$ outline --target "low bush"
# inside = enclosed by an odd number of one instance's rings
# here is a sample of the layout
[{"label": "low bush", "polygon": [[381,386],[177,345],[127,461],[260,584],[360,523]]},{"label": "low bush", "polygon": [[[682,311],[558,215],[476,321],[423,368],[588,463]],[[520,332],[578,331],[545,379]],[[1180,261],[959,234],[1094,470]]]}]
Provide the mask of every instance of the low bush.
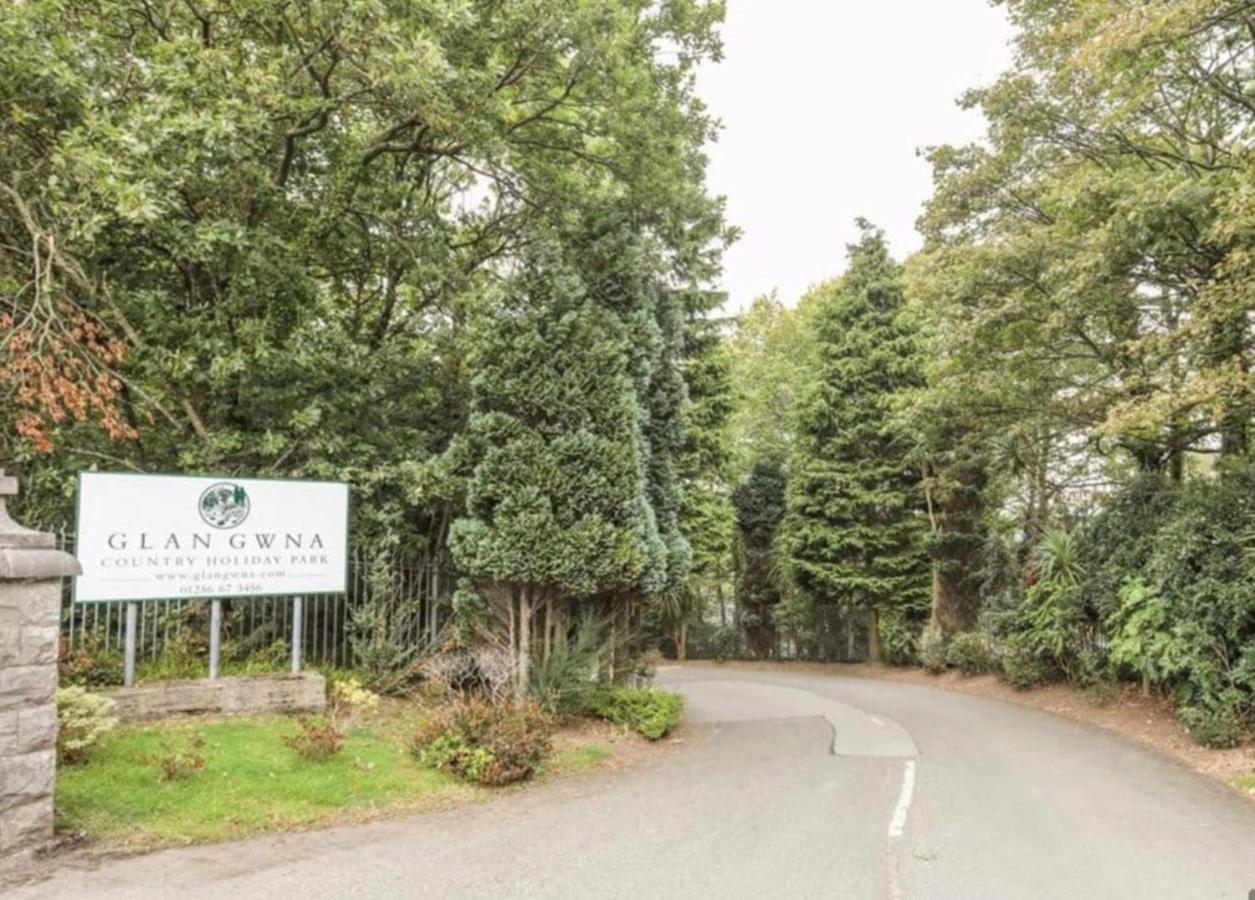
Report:
[{"label": "low bush", "polygon": [[919,659],[922,666],[929,672],[933,674],[939,674],[944,670],[947,663],[947,646],[945,637],[941,628],[934,623],[929,623],[922,632],[919,641]]},{"label": "low bush", "polygon": [[1217,699],[1209,703],[1183,707],[1180,711],[1180,716],[1195,740],[1205,746],[1217,749],[1225,749],[1238,746],[1243,743],[1250,731],[1249,722],[1240,705],[1241,699],[1237,692],[1231,691],[1223,694]]},{"label": "low bush", "polygon": [[346,716],[368,712],[378,706],[380,699],[378,695],[368,689],[354,676],[333,681],[328,689],[328,702],[335,716]]},{"label": "low bush", "polygon": [[205,760],[202,752],[206,742],[202,735],[194,735],[185,747],[166,745],[163,753],[156,761],[162,781],[175,781],[189,778],[205,768]]},{"label": "low bush", "polygon": [[299,727],[298,733],[284,738],[284,742],[296,753],[310,761],[322,761],[332,758],[343,749],[345,734],[333,720],[321,717],[298,717],[296,720]]},{"label": "low bush", "polygon": [[650,740],[658,740],[667,734],[680,720],[683,710],[683,698],[678,694],[643,688],[633,688],[617,686],[602,686],[592,693],[588,707],[594,715],[620,725],[629,727]]},{"label": "low bush", "polygon": [[946,651],[945,663],[968,674],[981,674],[998,671],[1000,663],[997,645],[991,637],[979,632],[965,632],[953,636]]},{"label": "low bush", "polygon": [[537,660],[530,670],[529,691],[548,713],[562,715],[582,715],[587,712],[590,697],[596,686],[594,679],[597,673],[608,662],[610,654],[605,633],[607,627],[590,614],[582,620],[573,639],[557,642],[547,657]]},{"label": "low bush", "polygon": [[72,649],[63,641],[63,650],[58,664],[60,684],[70,686],[97,687],[122,685],[123,679],[123,655],[120,650],[109,648],[102,634],[98,632],[87,631],[80,634]]},{"label": "low bush", "polygon": [[1053,676],[1053,670],[1050,664],[1040,656],[1028,642],[1017,635],[1007,641],[1001,652],[1001,666],[1003,678],[1016,689],[1025,690],[1050,681]]},{"label": "low bush", "polygon": [[410,749],[421,765],[454,774],[470,782],[488,785],[501,785],[525,779],[532,775],[551,751],[552,720],[537,703],[530,700],[523,705],[493,704],[484,699],[473,698],[439,708],[423,722],[411,741]]},{"label": "low bush", "polygon": [[115,703],[111,699],[91,693],[81,686],[71,686],[57,690],[56,699],[59,726],[57,748],[59,760],[67,765],[83,762],[100,739],[117,725],[118,720],[113,714]]}]

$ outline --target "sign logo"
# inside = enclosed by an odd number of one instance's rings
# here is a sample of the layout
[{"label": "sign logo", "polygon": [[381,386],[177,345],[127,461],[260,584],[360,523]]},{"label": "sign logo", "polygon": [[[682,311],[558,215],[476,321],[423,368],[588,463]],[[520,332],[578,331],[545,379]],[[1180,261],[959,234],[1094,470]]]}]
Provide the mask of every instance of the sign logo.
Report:
[{"label": "sign logo", "polygon": [[199,501],[199,512],[202,519],[212,527],[220,529],[234,528],[244,522],[250,511],[250,500],[246,491],[242,486],[228,482],[219,482],[206,489],[201,495]]}]

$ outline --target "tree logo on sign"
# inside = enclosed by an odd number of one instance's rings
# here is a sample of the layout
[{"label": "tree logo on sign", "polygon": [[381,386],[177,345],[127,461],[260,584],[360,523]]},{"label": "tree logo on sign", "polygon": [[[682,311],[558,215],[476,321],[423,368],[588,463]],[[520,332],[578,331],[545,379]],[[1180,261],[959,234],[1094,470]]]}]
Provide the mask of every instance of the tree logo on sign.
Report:
[{"label": "tree logo on sign", "polygon": [[201,494],[199,502],[199,512],[202,519],[212,527],[222,529],[234,528],[242,523],[248,516],[250,509],[250,500],[243,486],[226,482],[220,482],[209,487]]}]

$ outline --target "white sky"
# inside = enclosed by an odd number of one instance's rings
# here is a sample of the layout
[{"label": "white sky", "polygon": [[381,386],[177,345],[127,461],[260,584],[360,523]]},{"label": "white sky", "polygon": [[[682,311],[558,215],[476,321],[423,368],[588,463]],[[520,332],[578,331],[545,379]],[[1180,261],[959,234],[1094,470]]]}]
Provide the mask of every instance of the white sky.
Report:
[{"label": "white sky", "polygon": [[931,189],[931,173],[916,149],[943,143],[967,143],[984,133],[980,114],[959,110],[955,102],[963,90],[990,82],[1011,64],[1010,27],[1003,12],[983,0],[728,0],[724,62],[706,67],[699,76],[699,92],[725,128],[711,151],[710,186],[728,198],[728,220],[743,230],[742,238],[725,256],[724,288],[730,292],[728,311],[739,310],[757,296],[777,289],[779,298],[791,306],[808,286],[841,272],[846,246],[858,234],[853,220],[861,214],[886,230],[894,256],[902,257],[920,246],[913,225]]}]

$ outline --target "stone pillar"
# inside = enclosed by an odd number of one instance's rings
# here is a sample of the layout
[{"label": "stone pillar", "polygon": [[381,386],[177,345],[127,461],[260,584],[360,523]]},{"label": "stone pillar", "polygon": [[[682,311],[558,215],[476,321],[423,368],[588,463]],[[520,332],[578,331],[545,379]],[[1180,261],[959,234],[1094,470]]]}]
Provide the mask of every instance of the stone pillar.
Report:
[{"label": "stone pillar", "polygon": [[0,861],[36,847],[52,838],[57,733],[56,692],[60,608],[63,579],[81,572],[76,559],[56,549],[54,535],[32,531],[11,521],[4,499],[17,493],[17,480],[0,470]]}]

